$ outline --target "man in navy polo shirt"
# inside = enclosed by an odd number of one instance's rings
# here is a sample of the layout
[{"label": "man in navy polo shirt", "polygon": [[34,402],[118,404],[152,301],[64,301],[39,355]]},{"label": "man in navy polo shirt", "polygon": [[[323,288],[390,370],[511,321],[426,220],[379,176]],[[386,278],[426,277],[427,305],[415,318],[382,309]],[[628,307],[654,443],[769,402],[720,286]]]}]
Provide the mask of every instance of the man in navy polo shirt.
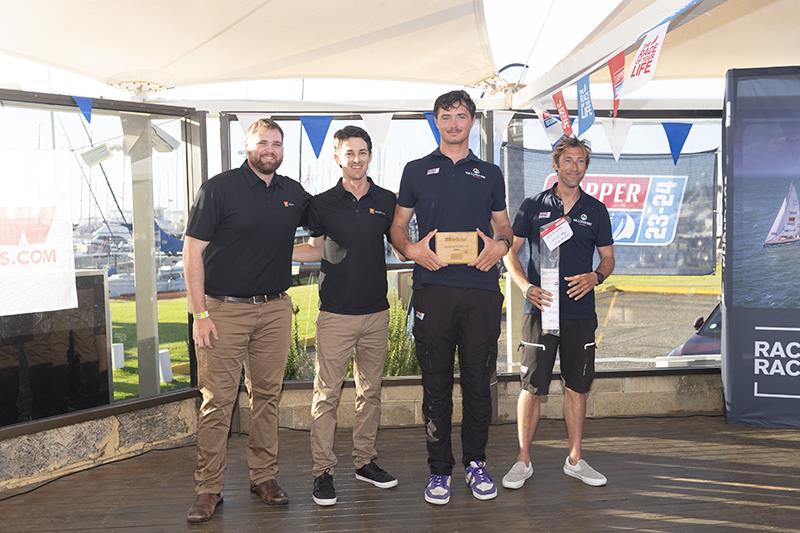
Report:
[{"label": "man in navy polo shirt", "polygon": [[[526,312],[523,324],[523,354],[521,364],[521,390],[517,406],[519,449],[518,460],[502,480],[503,487],[518,489],[534,474],[530,456],[530,447],[540,416],[540,397],[548,394],[557,350],[561,360],[561,375],[564,382],[564,414],[569,440],[569,454],[563,467],[564,473],[593,486],[606,485],[606,477],[595,470],[583,459],[581,448],[587,397],[594,376],[596,315],[593,288],[611,274],[615,266],[610,219],[606,206],[579,188],[588,167],[591,151],[587,144],[573,137],[563,137],[554,148],[552,158],[558,181],[553,187],[523,201],[515,218],[512,252],[504,260],[509,273],[526,298]],[[543,334],[541,324],[541,311],[552,302],[552,294],[540,286],[539,257],[541,227],[561,217],[567,217],[573,235],[559,246],[559,274],[561,278],[559,300],[560,335]],[[517,254],[527,240],[530,246],[530,258],[526,277]],[[600,258],[598,268],[592,269],[595,248]]]},{"label": "man in navy polo shirt", "polygon": [[[504,180],[499,167],[481,160],[469,150],[469,134],[475,119],[476,105],[465,91],[452,91],[437,98],[434,107],[435,122],[441,137],[440,147],[429,155],[407,164],[402,175],[399,197],[391,232],[393,245],[403,255],[416,263],[413,276],[414,334],[423,383],[423,413],[425,418],[428,458],[431,475],[425,490],[425,501],[434,504],[447,504],[450,498],[451,472],[455,463],[451,443],[452,398],[454,355],[457,347],[463,400],[463,414],[461,435],[466,481],[476,499],[487,500],[496,497],[497,489],[486,468],[486,449],[491,412],[490,379],[496,365],[502,298],[499,288],[496,264],[510,249],[513,234],[506,209]],[[478,242],[478,255],[467,264],[445,264],[435,252],[437,232],[457,232]],[[407,237],[408,224],[415,212],[421,241],[412,244]]]},{"label": "man in navy polo shirt", "polygon": [[389,304],[387,298],[387,286],[384,239],[388,235],[397,200],[393,193],[376,185],[367,175],[372,153],[372,141],[367,131],[355,126],[346,126],[334,134],[334,160],[342,168],[342,177],[336,186],[312,198],[309,216],[310,242],[294,246],[293,259],[303,261],[321,261],[319,292],[320,312],[317,321],[317,352],[312,406],[311,439],[313,487],[312,498],[320,506],[333,505],[338,501],[332,477],[338,461],[333,448],[340,395],[349,364],[353,360],[356,393],[352,451],[356,478],[385,490],[398,485],[397,479],[377,465],[375,444],[381,416],[381,384],[388,348]]}]

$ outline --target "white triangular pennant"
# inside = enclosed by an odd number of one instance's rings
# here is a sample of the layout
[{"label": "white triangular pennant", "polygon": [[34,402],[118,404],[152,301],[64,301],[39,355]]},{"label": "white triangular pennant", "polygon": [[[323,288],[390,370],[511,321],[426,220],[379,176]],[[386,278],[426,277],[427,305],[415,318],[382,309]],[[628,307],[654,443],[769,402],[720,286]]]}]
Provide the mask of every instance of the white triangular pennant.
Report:
[{"label": "white triangular pennant", "polygon": [[374,145],[374,149],[378,149],[383,146],[386,140],[393,116],[393,113],[382,113],[372,114],[366,113],[361,115],[366,127],[366,129],[370,136]]},{"label": "white triangular pennant", "polygon": [[270,118],[270,114],[260,113],[236,113],[237,118],[243,134],[245,136],[247,135],[247,131],[251,125],[255,122],[260,119],[266,119]]},{"label": "white triangular pennant", "polygon": [[618,161],[625,144],[630,131],[633,121],[629,119],[615,118],[617,119],[604,120],[603,124],[614,159]]}]

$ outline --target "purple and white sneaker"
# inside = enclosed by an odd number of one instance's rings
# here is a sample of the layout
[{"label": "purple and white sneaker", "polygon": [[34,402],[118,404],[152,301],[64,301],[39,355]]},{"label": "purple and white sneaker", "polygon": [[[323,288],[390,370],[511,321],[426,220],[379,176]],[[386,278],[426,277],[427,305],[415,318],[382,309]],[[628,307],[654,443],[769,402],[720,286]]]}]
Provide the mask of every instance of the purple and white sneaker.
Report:
[{"label": "purple and white sneaker", "polygon": [[436,505],[444,505],[449,502],[451,490],[451,476],[447,475],[431,474],[429,481],[426,487],[424,497],[426,502]]},{"label": "purple and white sneaker", "polygon": [[471,489],[474,497],[480,500],[489,500],[497,497],[497,487],[486,469],[486,465],[484,461],[471,461],[469,466],[465,468],[466,476],[466,481],[467,487]]}]

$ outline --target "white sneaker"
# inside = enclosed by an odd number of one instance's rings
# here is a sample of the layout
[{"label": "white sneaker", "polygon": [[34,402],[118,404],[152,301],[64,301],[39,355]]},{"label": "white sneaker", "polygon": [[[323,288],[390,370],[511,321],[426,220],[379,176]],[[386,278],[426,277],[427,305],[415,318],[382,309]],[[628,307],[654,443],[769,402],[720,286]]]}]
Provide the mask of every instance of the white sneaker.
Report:
[{"label": "white sneaker", "polygon": [[517,461],[502,479],[502,486],[509,489],[518,489],[522,487],[527,479],[533,476],[533,470],[532,463],[526,464],[520,461]]},{"label": "white sneaker", "polygon": [[604,486],[607,482],[607,478],[602,474],[591,467],[587,462],[582,459],[574,466],[569,462],[569,457],[567,457],[563,469],[564,474],[578,479],[590,486]]}]

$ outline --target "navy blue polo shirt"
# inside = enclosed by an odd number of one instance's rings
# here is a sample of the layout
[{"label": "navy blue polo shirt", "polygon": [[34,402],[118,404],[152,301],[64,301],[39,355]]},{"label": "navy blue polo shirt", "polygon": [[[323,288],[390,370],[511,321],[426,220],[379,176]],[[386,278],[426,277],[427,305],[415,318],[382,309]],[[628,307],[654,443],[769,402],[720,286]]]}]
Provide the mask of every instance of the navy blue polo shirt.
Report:
[{"label": "navy blue polo shirt", "polygon": [[224,172],[210,179],[201,186],[189,216],[186,235],[209,243],[203,254],[205,282],[205,291],[207,295],[245,297],[282,292],[291,286],[291,259],[296,227],[306,224],[310,196],[299,183],[287,177],[275,174],[269,186],[255,174],[245,161],[241,167]]},{"label": "navy blue polo shirt", "polygon": [[384,236],[388,237],[396,203],[395,194],[374,184],[369,177],[370,188],[359,200],[343,187],[341,178],[336,186],[312,198],[310,206],[308,228],[312,237],[325,236],[319,284],[320,309],[327,312],[351,315],[360,315],[374,313],[388,309]]},{"label": "navy blue polo shirt", "polygon": [[[574,235],[568,240],[560,245],[559,255],[560,285],[560,318],[565,319],[596,319],[594,291],[593,290],[577,301],[567,297],[567,282],[562,278],[593,271],[593,261],[595,248],[613,244],[610,219],[606,205],[586,193],[581,188],[579,198],[568,214],[568,220]],[[562,200],[555,194],[555,186],[523,201],[514,220],[513,227],[514,235],[528,240],[530,251],[527,274],[530,283],[540,287],[539,261],[540,227],[564,215]],[[540,312],[526,300],[525,314],[535,314]]]},{"label": "navy blue polo shirt", "polygon": [[[398,205],[415,210],[421,240],[434,229],[444,232],[457,232],[474,231],[478,227],[488,236],[492,236],[491,218],[493,212],[505,210],[505,187],[502,173],[498,166],[481,160],[470,151],[467,157],[455,164],[437,148],[433,153],[405,165],[401,181]],[[443,285],[464,288],[474,288],[499,291],[498,272],[496,266],[486,272],[464,265],[450,265],[434,272],[416,264],[413,277],[413,288],[420,288],[425,284]],[[483,248],[483,242],[479,239],[479,253]],[[430,244],[435,251],[434,239]]]}]

